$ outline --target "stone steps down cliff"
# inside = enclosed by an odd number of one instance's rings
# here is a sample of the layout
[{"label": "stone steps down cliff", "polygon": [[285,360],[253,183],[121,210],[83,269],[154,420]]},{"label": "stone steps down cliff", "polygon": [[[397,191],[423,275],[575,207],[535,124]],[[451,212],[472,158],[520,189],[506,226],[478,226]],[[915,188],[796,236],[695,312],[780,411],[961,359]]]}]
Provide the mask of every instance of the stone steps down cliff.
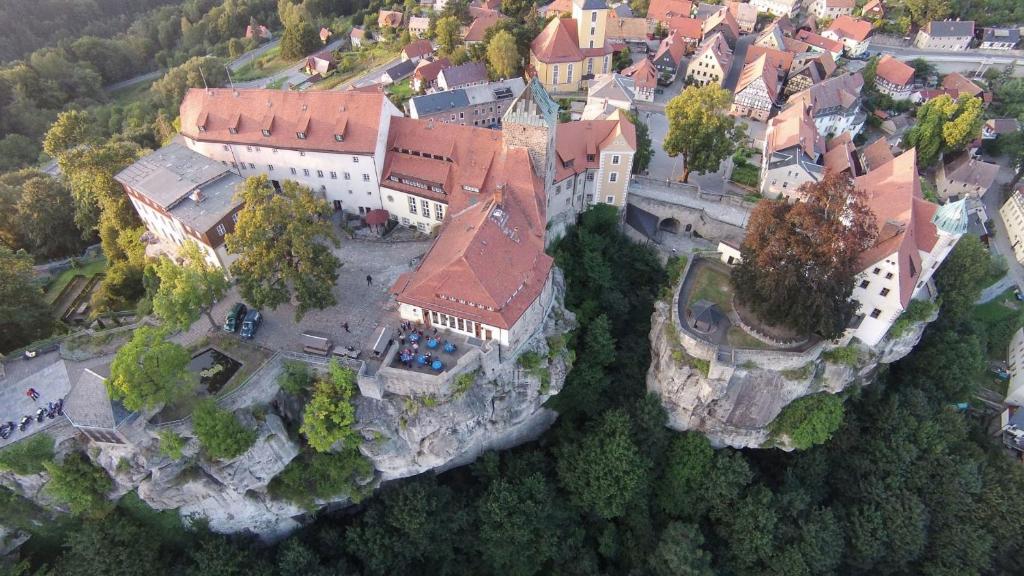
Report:
[{"label": "stone steps down cliff", "polygon": [[743,354],[744,363],[738,366],[722,363],[720,358],[702,361],[707,354],[706,346],[685,337],[681,338],[672,316],[670,304],[660,301],[655,304],[650,335],[652,361],[647,376],[647,390],[659,396],[668,414],[668,426],[676,430],[701,432],[706,435],[713,446],[741,448],[789,447],[770,438],[770,425],[783,409],[796,399],[818,392],[839,393],[850,385],[868,385],[879,365],[891,363],[907,355],[919,341],[926,325],[935,318],[913,324],[897,338],[888,337],[871,349],[855,340],[858,359],[854,366],[827,361],[825,347],[815,348],[809,358],[798,358],[799,368],[779,363],[778,352],[749,350]]},{"label": "stone steps down cliff", "polygon": [[[472,383],[443,397],[386,395],[381,400],[357,397],[357,428],[365,439],[359,450],[372,462],[376,474],[365,483],[375,483],[431,471],[440,471],[469,463],[485,451],[508,448],[536,438],[552,424],[558,415],[542,405],[561,390],[571,365],[571,351],[549,349],[549,344],[575,328],[575,317],[563,307],[564,281],[556,270],[554,302],[542,325],[515,355],[508,354],[490,366],[472,373]],[[297,421],[298,406],[278,393],[276,381],[283,366],[279,359],[261,369],[267,389],[247,396],[249,403],[228,406],[241,421],[258,432],[255,444],[245,453],[230,461],[210,461],[201,456],[189,419],[172,428],[187,440],[182,459],[174,461],[160,453],[158,431],[141,419],[133,445],[90,443],[81,433],[57,444],[57,460],[73,450],[84,450],[115,482],[109,497],[115,500],[133,490],[155,510],[177,510],[183,519],[203,517],[214,531],[225,533],[249,531],[269,540],[280,538],[298,527],[309,512],[292,502],[275,499],[268,491],[269,483],[302,451],[298,439],[291,436],[281,417]],[[66,511],[42,490],[49,478],[46,473],[22,476],[0,471],[0,484],[51,510]],[[543,360],[540,369],[524,370],[517,366],[516,358],[529,350]],[[349,500],[342,494],[337,499],[316,501],[316,507],[345,505]]]}]

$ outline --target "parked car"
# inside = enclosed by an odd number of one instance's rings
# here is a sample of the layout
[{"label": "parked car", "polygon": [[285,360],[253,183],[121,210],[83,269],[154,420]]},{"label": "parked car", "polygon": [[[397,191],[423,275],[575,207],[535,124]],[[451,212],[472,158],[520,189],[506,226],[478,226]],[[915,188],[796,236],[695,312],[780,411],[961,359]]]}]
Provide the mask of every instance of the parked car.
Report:
[{"label": "parked car", "polygon": [[233,305],[227,315],[222,329],[227,332],[236,332],[241,325],[242,321],[246,317],[247,311],[247,306],[243,303],[240,302]]},{"label": "parked car", "polygon": [[241,326],[240,337],[244,339],[253,339],[262,321],[262,316],[258,310],[251,309],[246,314]]}]

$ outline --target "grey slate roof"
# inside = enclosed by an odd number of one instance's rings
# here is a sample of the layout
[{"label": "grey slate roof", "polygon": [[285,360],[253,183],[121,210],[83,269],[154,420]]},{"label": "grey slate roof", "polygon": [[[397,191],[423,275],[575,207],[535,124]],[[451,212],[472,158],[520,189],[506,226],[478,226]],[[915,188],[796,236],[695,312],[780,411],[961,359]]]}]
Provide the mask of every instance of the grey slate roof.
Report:
[{"label": "grey slate roof", "polygon": [[582,10],[592,10],[607,9],[608,7],[605,0],[582,0]]},{"label": "grey slate roof", "polygon": [[412,98],[409,103],[411,116],[414,117],[426,116],[446,110],[464,107],[470,105],[464,89],[458,89],[419,96]]},{"label": "grey slate roof", "polygon": [[414,97],[409,102],[410,113],[412,117],[426,116],[447,110],[456,109],[467,106],[512,99],[517,97],[525,90],[525,81],[520,77],[511,79]]},{"label": "grey slate roof", "polygon": [[395,65],[385,71],[386,74],[394,81],[399,81],[411,75],[415,70],[417,63],[410,60],[406,60]]},{"label": "grey slate roof", "polygon": [[620,18],[629,18],[633,17],[633,13],[631,8],[629,4],[624,3],[620,3],[614,7],[614,11],[616,15]]},{"label": "grey slate roof", "polygon": [[932,37],[960,37],[973,36],[974,33],[975,21],[933,21],[928,24],[928,34]]},{"label": "grey slate roof", "polygon": [[467,62],[461,65],[450,67],[443,70],[439,73],[439,78],[443,76],[445,82],[449,87],[458,86],[481,81],[487,79],[487,72],[486,65],[482,62]]},{"label": "grey slate roof", "polygon": [[110,399],[104,382],[109,375],[109,364],[100,367],[83,371],[75,385],[66,396],[64,412],[75,427],[99,428],[113,430],[132,414],[119,401]]},{"label": "grey slate roof", "polygon": [[1020,28],[985,28],[982,41],[985,42],[1007,42],[1015,44],[1020,40]]}]

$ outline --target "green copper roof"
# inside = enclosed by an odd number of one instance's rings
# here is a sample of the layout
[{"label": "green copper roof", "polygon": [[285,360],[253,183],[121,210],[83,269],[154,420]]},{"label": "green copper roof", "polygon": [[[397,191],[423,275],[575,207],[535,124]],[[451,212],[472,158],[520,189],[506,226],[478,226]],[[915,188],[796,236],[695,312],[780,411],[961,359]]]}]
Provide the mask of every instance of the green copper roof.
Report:
[{"label": "green copper roof", "polygon": [[956,235],[961,235],[967,232],[968,226],[968,218],[966,206],[966,199],[962,199],[955,202],[951,202],[941,206],[937,210],[932,219],[932,223],[940,230],[949,234]]}]

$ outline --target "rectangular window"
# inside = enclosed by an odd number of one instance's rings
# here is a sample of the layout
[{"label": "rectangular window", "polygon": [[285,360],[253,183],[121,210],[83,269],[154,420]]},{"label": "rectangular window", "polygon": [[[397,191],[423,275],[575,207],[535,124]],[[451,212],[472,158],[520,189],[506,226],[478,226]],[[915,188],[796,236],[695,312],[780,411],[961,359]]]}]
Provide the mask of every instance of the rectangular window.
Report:
[{"label": "rectangular window", "polygon": [[874,268],[872,272],[876,275],[880,273],[880,268],[876,267],[877,268]]},{"label": "rectangular window", "polygon": [[614,196],[607,196],[606,199],[606,203],[614,205],[615,204],[614,197]]},{"label": "rectangular window", "polygon": [[415,198],[411,197],[408,198],[409,204],[409,212],[412,214],[416,214],[418,213],[417,208],[417,203]]},{"label": "rectangular window", "polygon": [[364,182],[368,182],[370,181],[370,177],[369,174],[365,173],[363,174],[362,175],[362,179]]},{"label": "rectangular window", "polygon": [[304,132],[297,132],[296,135],[298,139],[303,140],[306,138],[306,133]]},{"label": "rectangular window", "polygon": [[429,217],[430,213],[430,205],[429,201],[425,200],[421,201],[422,208],[422,212],[424,216]]},{"label": "rectangular window", "polygon": [[609,175],[609,182],[617,182],[618,173],[616,172],[611,172]]},{"label": "rectangular window", "polygon": [[274,170],[274,166],[269,164],[268,165],[268,171],[272,171]]},{"label": "rectangular window", "polygon": [[254,170],[255,169],[255,165],[253,163],[249,163],[249,168]]},{"label": "rectangular window", "polygon": [[890,291],[888,288],[884,288],[880,291],[880,295],[883,296],[883,297],[888,295]]},{"label": "rectangular window", "polygon": [[324,174],[322,170],[317,170],[317,176],[321,178],[325,177],[324,176]]},{"label": "rectangular window", "polygon": [[618,155],[612,155],[611,162],[614,165],[618,165],[620,162],[620,156]]},{"label": "rectangular window", "polygon": [[594,181],[594,173],[590,171],[588,171],[586,177],[586,181]]},{"label": "rectangular window", "polygon": [[249,152],[251,152],[253,151],[252,146],[246,146],[246,150]]},{"label": "rectangular window", "polygon": [[330,171],[330,178],[333,179],[337,179],[337,173],[334,171]]},{"label": "rectangular window", "polygon": [[216,227],[216,231],[219,236],[224,236],[226,233],[226,229],[224,225],[219,223]]},{"label": "rectangular window", "polygon": [[435,206],[435,219],[439,221],[443,220],[444,213],[443,212],[443,205],[438,202]]},{"label": "rectangular window", "polygon": [[343,173],[345,181],[346,180],[350,180],[351,178],[351,174],[347,171]]},{"label": "rectangular window", "polygon": [[299,153],[300,157],[304,157],[306,155],[305,151],[300,150]]},{"label": "rectangular window", "polygon": [[881,310],[880,310],[876,308],[871,312],[870,317],[876,319],[881,315]]},{"label": "rectangular window", "polygon": [[239,212],[236,212],[232,214],[232,221],[236,224],[239,218]]},{"label": "rectangular window", "polygon": [[570,64],[567,64],[567,73],[566,82],[570,84],[573,80],[573,70],[574,66],[572,63],[568,63]]},{"label": "rectangular window", "polygon": [[291,169],[290,167],[290,171],[292,175],[296,175],[297,173],[297,172],[296,168],[292,167]]},{"label": "rectangular window", "polygon": [[[552,66],[552,84],[559,85],[559,68],[557,64]],[[226,145],[224,149],[227,149]]]},{"label": "rectangular window", "polygon": [[310,172],[309,169],[303,169],[303,172],[304,176],[310,176]]},{"label": "rectangular window", "polygon": [[888,279],[892,279],[893,277],[893,273],[889,272],[890,273],[886,273],[885,278]]},{"label": "rectangular window", "polygon": [[865,289],[869,286],[870,282],[867,280],[862,280],[862,281],[860,284],[860,288]]},{"label": "rectangular window", "polygon": [[359,157],[357,156],[353,156],[353,163],[359,163]]},{"label": "rectangular window", "polygon": [[225,151],[229,151],[229,146],[227,145],[223,145],[223,150]]},{"label": "rectangular window", "polygon": [[[597,18],[597,13],[596,11],[592,11],[591,14],[591,22],[596,22]],[[591,34],[594,35],[593,28]]]}]

